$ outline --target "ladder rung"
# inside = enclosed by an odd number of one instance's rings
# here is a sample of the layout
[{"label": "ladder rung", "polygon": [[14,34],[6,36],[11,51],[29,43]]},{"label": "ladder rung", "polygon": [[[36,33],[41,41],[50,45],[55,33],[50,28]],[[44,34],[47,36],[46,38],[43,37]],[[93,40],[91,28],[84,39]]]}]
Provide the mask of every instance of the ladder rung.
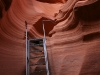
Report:
[{"label": "ladder rung", "polygon": [[35,57],[31,57],[30,59],[39,58],[44,58],[46,56],[33,56]]},{"label": "ladder rung", "polygon": [[44,39],[42,38],[38,38],[36,39],[32,39],[29,41],[42,41]]},{"label": "ladder rung", "polygon": [[[40,72],[41,73],[41,72],[46,72],[46,70],[39,70],[39,71],[34,71],[33,73],[39,73]],[[32,73],[31,74],[32,74]]]},{"label": "ladder rung", "polygon": [[42,50],[32,50],[29,52],[45,52]]},{"label": "ladder rung", "polygon": [[43,46],[43,44],[30,44],[30,46]]},{"label": "ladder rung", "polygon": [[45,65],[45,63],[39,63],[35,64],[31,64],[30,66],[41,65]]}]

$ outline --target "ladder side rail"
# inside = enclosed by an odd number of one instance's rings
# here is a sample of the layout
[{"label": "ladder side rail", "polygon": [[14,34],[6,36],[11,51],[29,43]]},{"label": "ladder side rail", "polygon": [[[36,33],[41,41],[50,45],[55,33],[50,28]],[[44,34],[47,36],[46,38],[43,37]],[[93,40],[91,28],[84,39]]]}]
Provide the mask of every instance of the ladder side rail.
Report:
[{"label": "ladder side rail", "polygon": [[27,75],[30,75],[30,41],[28,39],[28,43],[27,56],[27,73],[28,71]]},{"label": "ladder side rail", "polygon": [[28,43],[27,34],[28,36],[27,32],[28,32],[27,28],[27,24],[25,20],[26,32],[26,36],[25,34],[26,38],[26,75],[28,75],[28,55],[27,55]]},{"label": "ladder side rail", "polygon": [[30,75],[29,72],[30,74],[29,69],[30,69],[29,66],[29,44],[28,35],[27,22],[25,21],[26,33],[26,75]]},{"label": "ladder side rail", "polygon": [[50,75],[49,68],[48,59],[46,47],[46,37],[45,32],[44,23],[42,21],[43,27],[44,37],[43,41],[44,51],[45,57],[45,61],[46,65],[47,75]]}]

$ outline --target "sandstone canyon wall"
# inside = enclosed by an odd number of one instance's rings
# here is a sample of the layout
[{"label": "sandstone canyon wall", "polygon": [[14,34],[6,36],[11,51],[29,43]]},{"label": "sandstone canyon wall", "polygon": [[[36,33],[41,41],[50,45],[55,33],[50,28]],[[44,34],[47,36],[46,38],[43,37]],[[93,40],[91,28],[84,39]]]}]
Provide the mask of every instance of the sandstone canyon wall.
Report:
[{"label": "sandstone canyon wall", "polygon": [[47,41],[47,47],[49,63],[50,71],[51,75],[100,75],[100,48],[100,32],[99,28],[100,24],[100,1],[98,0],[66,0],[68,1],[62,0],[48,0],[48,2],[45,1],[47,0],[37,0],[39,1],[31,0],[12,0],[12,2],[8,10],[6,10],[2,9],[2,17],[0,20],[0,75],[25,75],[25,48],[25,23],[23,22],[27,21],[28,23],[28,34],[29,39],[32,38],[41,38],[43,37],[42,26],[42,20],[46,20],[50,19],[51,20],[55,20],[55,22],[45,22],[46,35]]}]

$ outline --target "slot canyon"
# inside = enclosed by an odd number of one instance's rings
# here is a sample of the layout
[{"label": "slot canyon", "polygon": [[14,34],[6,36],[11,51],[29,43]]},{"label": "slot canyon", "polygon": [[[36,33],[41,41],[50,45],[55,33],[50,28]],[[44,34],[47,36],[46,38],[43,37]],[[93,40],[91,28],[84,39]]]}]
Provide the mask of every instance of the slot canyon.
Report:
[{"label": "slot canyon", "polygon": [[[43,20],[52,20],[54,21],[44,22],[44,24],[46,35],[46,44],[48,56],[49,65],[50,75],[100,75],[100,50],[99,52],[100,46],[100,27],[99,29],[100,23],[100,0],[0,0],[0,75],[26,75],[26,36],[26,32],[25,21],[27,22],[28,34],[28,39],[30,39],[43,38],[44,36],[42,26]],[[45,75],[43,74],[29,74],[32,75]],[[34,68],[30,68],[33,72],[37,66]],[[33,62],[38,62],[38,60],[34,60]]]}]

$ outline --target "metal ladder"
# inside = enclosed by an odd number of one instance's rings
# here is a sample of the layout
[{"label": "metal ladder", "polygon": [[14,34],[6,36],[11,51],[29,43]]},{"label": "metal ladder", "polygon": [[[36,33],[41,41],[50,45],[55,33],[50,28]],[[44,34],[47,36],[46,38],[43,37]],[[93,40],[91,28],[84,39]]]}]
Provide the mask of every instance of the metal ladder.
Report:
[{"label": "metal ladder", "polygon": [[28,33],[27,27],[27,23],[25,20],[26,30],[26,75],[50,75],[49,67],[47,54],[46,45],[46,39],[45,32],[44,23],[43,22],[46,21],[53,21],[51,20],[44,20],[42,21],[43,26],[44,38],[32,39],[28,40],[27,35],[28,35],[27,31]]},{"label": "metal ladder", "polygon": [[[28,61],[29,59],[28,64],[28,70],[29,70],[28,74],[31,75],[42,75],[40,74],[45,75],[49,75],[49,73],[48,62],[46,49],[45,38],[40,38],[38,39],[32,39],[28,40],[28,52],[29,50],[28,55]],[[37,62],[34,62],[35,61]]]}]

